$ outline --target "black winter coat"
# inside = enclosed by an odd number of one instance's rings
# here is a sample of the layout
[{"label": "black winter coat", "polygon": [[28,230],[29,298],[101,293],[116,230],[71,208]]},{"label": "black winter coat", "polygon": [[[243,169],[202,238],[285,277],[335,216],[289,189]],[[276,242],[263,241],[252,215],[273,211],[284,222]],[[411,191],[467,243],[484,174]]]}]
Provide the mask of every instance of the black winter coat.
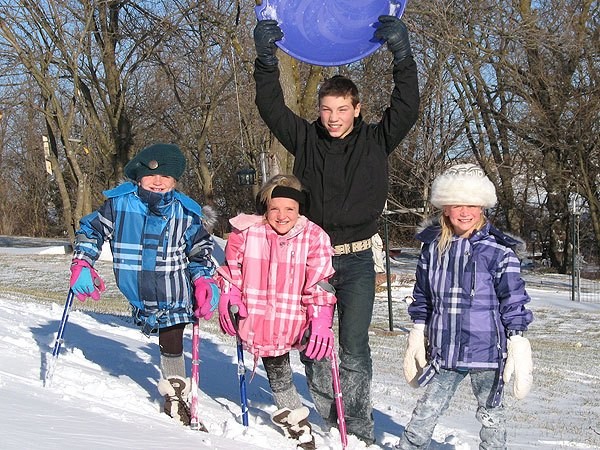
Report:
[{"label": "black winter coat", "polygon": [[419,106],[419,96],[416,64],[411,56],[393,67],[394,84],[390,106],[385,111],[379,123],[370,124],[364,123],[361,116],[355,119],[353,130],[343,138],[332,138],[318,119],[312,123],[298,116],[286,106],[280,83],[278,66],[267,66],[256,60],[254,76],[256,83],[256,104],[260,114],[267,126],[284,147],[295,157],[293,172],[310,192],[309,208],[306,214],[308,218],[322,227],[330,236],[333,245],[368,239],[377,232],[377,221],[384,207],[388,191],[388,155],[394,150],[416,122]]}]

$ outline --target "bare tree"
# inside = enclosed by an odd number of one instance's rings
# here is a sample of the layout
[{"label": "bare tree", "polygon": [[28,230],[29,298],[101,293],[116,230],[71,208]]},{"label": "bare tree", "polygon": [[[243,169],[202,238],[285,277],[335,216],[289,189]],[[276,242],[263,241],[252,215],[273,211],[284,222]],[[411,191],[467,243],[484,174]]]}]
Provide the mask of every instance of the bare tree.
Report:
[{"label": "bare tree", "polygon": [[[117,21],[121,2],[104,2],[94,5],[89,2],[76,3],[59,1],[44,3],[23,1],[18,5],[1,4],[2,9],[7,12],[0,23],[0,30],[4,45],[12,48],[24,70],[24,74],[29,74],[37,83],[41,99],[39,107],[45,118],[51,161],[62,199],[65,222],[71,238],[81,216],[90,211],[91,205],[90,197],[91,193],[88,168],[82,165],[86,156],[84,149],[92,146],[101,155],[122,164],[109,164],[104,167],[121,167],[126,158],[131,140],[131,132],[124,106],[124,90],[121,85],[122,74],[114,51],[119,38]],[[76,200],[74,209],[71,204],[70,189],[63,174],[64,168],[60,154],[61,149],[68,167],[68,176],[75,182]],[[100,46],[92,49],[92,36]]]},{"label": "bare tree", "polygon": [[[80,217],[101,201],[100,191],[123,178],[123,166],[136,150],[152,141],[174,141],[184,149],[190,164],[181,184],[201,202],[214,202],[226,217],[251,208],[256,188],[239,187],[235,180],[235,171],[245,167],[260,168],[263,155],[272,163],[271,175],[280,170],[290,173],[294,160],[267,131],[254,106],[253,64],[255,55],[252,30],[256,22],[252,2],[174,0],[169,2],[60,0],[45,2],[0,0],[0,87],[3,91],[0,104],[9,111],[18,103],[28,116],[27,130],[2,128],[1,173],[25,174],[23,167],[42,155],[41,138],[32,146],[34,133],[47,135],[55,186],[51,199],[60,198],[65,227],[72,231]],[[420,72],[421,110],[419,122],[391,156],[389,208],[407,212],[397,218],[398,236],[405,240],[428,210],[428,189],[434,177],[452,162],[469,161],[481,164],[497,187],[499,202],[492,218],[508,230],[525,236],[534,229],[540,232],[554,266],[565,272],[569,266],[569,202],[575,194],[583,198],[584,219],[600,255],[600,161],[598,141],[600,123],[598,2],[589,0],[494,2],[490,0],[461,2],[426,0],[409,4],[403,18],[410,29],[413,51]],[[391,83],[391,55],[384,49],[351,65],[325,68],[304,64],[279,51],[281,78],[287,106],[310,121],[317,117],[316,99],[319,83],[336,72],[350,76],[360,88],[365,121],[376,121],[388,104]],[[36,214],[43,215],[39,194],[33,187],[24,196],[36,205]],[[7,164],[7,149],[20,156]],[[28,171],[28,176],[42,184],[43,177]],[[11,208],[14,204],[0,199],[0,207]],[[36,220],[36,232],[42,232],[41,220]]]},{"label": "bare tree", "polygon": [[[450,51],[443,71],[452,79],[452,85],[438,84],[433,88],[446,90],[442,97],[449,98],[459,107],[464,132],[452,138],[452,146],[442,151],[449,159],[458,160],[471,159],[483,166],[498,190],[500,220],[508,230],[517,233],[528,232],[523,226],[531,223],[525,215],[534,183],[543,188],[543,205],[547,213],[538,216],[549,224],[532,224],[547,231],[550,256],[555,267],[565,272],[568,248],[569,208],[568,199],[574,187],[587,198],[592,217],[597,209],[598,175],[594,163],[598,157],[598,107],[597,58],[589,57],[598,53],[597,26],[597,2],[562,2],[560,8],[554,4],[523,2],[440,2],[434,0],[421,5],[415,11],[415,22],[425,36],[423,54],[428,55],[431,47]],[[433,139],[430,133],[423,141]],[[428,69],[428,82],[432,74]]]},{"label": "bare tree", "polygon": [[536,149],[542,164],[543,176],[540,180],[547,194],[545,206],[548,214],[547,236],[549,243],[549,254],[554,266],[565,272],[569,263],[566,257],[569,251],[569,198],[575,191],[586,199],[596,236],[597,245],[600,249],[600,221],[598,204],[599,180],[598,157],[600,152],[598,130],[600,120],[599,80],[598,71],[600,62],[597,57],[599,48],[597,20],[600,7],[596,1],[564,2],[558,7],[552,4],[533,5],[531,1],[525,0],[516,4],[514,17],[520,23],[513,37],[515,45],[509,56],[513,70],[509,72],[514,81],[510,89],[527,104],[527,114],[522,114],[519,121],[512,121],[511,127],[520,137]]}]

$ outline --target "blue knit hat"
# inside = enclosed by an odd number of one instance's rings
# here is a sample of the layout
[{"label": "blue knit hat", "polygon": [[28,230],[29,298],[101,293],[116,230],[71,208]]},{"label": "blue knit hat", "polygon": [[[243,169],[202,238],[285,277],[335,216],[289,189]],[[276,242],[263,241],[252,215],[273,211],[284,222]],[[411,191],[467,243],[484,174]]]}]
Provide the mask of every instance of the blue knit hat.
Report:
[{"label": "blue knit hat", "polygon": [[186,165],[186,160],[183,154],[177,145],[171,144],[158,143],[147,147],[140,151],[132,160],[128,162],[124,169],[125,175],[132,180],[139,181],[142,177],[150,175],[157,175],[170,176],[177,180],[183,175]]}]

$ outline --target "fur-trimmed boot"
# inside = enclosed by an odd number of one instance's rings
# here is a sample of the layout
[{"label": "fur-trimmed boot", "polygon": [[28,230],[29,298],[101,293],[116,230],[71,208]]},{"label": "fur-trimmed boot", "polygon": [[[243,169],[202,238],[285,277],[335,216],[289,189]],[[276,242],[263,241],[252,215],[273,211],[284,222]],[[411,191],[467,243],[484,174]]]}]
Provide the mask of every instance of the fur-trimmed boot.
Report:
[{"label": "fur-trimmed boot", "polygon": [[171,376],[166,379],[161,379],[157,385],[159,393],[164,396],[163,412],[169,416],[177,420],[186,426],[189,426],[191,420],[190,411],[187,400],[191,389],[191,382],[189,378],[183,378],[179,376]]},{"label": "fur-trimmed boot", "polygon": [[307,419],[309,412],[308,407],[302,407],[292,410],[288,408],[282,408],[277,410],[271,414],[271,418],[272,422],[283,430],[285,436],[298,441],[297,446],[305,450],[313,450],[316,448],[315,441],[311,426]]}]

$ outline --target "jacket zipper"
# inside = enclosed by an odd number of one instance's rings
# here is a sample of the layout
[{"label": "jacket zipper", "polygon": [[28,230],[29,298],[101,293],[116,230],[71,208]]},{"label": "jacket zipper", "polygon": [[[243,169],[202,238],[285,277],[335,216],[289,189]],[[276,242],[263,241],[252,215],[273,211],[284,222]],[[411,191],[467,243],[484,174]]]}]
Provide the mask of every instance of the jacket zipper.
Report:
[{"label": "jacket zipper", "polygon": [[473,302],[475,294],[476,273],[476,261],[473,261],[472,279],[471,288],[471,294],[470,292],[471,299],[471,303]]},{"label": "jacket zipper", "polygon": [[169,222],[165,216],[162,217],[167,221],[163,236],[163,255],[162,257],[163,261],[167,259],[168,240]]}]

